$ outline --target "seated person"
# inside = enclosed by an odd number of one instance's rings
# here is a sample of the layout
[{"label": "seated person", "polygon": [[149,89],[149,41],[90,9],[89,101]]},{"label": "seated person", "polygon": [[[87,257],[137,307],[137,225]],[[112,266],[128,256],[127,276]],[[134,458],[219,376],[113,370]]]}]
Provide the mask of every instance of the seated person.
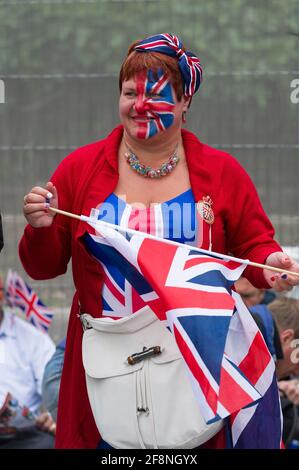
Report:
[{"label": "seated person", "polygon": [[268,307],[278,327],[284,358],[277,361],[276,368],[277,375],[279,380],[291,375],[295,376],[299,374],[299,354],[298,350],[299,342],[299,300],[285,297],[282,297],[269,304]]},{"label": "seated person", "polygon": [[246,306],[249,308],[255,305],[260,304],[262,303],[266,289],[259,289],[255,287],[244,277],[240,277],[238,281],[235,284],[235,286],[236,292],[240,294]]},{"label": "seated person", "polygon": [[240,277],[240,279],[236,282],[235,287],[236,285],[236,291],[241,295],[245,305],[249,308],[255,305],[261,305],[259,304],[267,305],[271,302],[275,300],[276,296],[275,292],[271,290],[267,289],[259,289],[255,287],[244,277]]},{"label": "seated person", "polygon": [[54,432],[53,421],[47,412],[40,415],[42,378],[45,366],[55,350],[55,345],[48,335],[38,330],[30,324],[12,313],[4,304],[4,289],[2,280],[0,280],[0,409],[5,401],[8,393],[13,397],[13,402],[18,404],[16,408],[20,409],[27,408],[31,421],[20,413],[10,419],[9,424],[17,431],[11,440],[0,439],[0,448],[53,448],[53,435],[44,432],[44,430]]},{"label": "seated person", "polygon": [[58,399],[59,393],[60,383],[64,360],[65,346],[66,338],[64,338],[57,346],[54,354],[46,365],[43,378],[42,385],[42,402],[44,407],[50,412],[53,419],[57,422],[57,417]]},{"label": "seated person", "polygon": [[279,382],[278,381],[279,388],[283,395],[282,402],[283,415],[284,419],[283,434],[284,441],[287,448],[292,439],[299,440],[299,420],[298,416],[299,392],[299,381],[297,377],[299,374],[299,352],[298,348],[299,342],[299,299],[282,297],[269,304],[269,308],[278,327],[284,357],[276,362],[276,370]]}]

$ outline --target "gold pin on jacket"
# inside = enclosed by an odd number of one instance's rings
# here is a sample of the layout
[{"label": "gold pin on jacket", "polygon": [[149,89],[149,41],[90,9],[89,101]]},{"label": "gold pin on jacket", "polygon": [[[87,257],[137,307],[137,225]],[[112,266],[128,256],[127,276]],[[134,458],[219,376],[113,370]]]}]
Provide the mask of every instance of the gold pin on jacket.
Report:
[{"label": "gold pin on jacket", "polygon": [[215,219],[214,213],[212,207],[213,202],[211,198],[208,194],[207,196],[203,196],[202,200],[198,201],[197,204],[197,209],[200,216],[210,225],[214,223]]}]

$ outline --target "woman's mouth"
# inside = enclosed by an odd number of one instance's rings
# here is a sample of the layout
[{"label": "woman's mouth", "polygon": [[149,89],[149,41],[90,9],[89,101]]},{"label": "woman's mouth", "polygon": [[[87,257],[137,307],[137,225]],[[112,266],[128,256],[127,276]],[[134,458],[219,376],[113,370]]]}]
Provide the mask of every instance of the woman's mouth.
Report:
[{"label": "woman's mouth", "polygon": [[132,119],[136,122],[147,122],[155,119],[154,117],[138,115],[136,116],[132,116]]}]

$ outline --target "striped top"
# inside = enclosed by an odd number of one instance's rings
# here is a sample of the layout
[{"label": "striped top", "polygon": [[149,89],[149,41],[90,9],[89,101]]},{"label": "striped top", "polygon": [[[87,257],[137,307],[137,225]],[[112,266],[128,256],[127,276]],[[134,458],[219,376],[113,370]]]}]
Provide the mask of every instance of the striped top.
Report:
[{"label": "striped top", "polygon": [[[199,226],[196,208],[196,203],[191,188],[176,197],[165,202],[152,204],[149,208],[128,204],[124,200],[113,193],[99,206],[98,219],[124,227],[142,231],[155,236],[195,246],[198,246],[199,232]],[[102,292],[103,316],[118,318],[131,314],[148,304],[145,300],[141,298],[132,285],[128,281],[115,264],[103,254],[103,258],[101,261],[105,274],[104,283]]]},{"label": "striped top", "polygon": [[153,203],[150,208],[135,205],[127,204],[124,199],[117,196],[113,193],[109,196],[99,209],[98,219],[125,227],[145,232],[158,237],[177,241],[181,243],[187,243],[191,245],[197,245],[198,225],[196,214],[196,205],[191,188],[184,192],[174,198],[162,203]]}]

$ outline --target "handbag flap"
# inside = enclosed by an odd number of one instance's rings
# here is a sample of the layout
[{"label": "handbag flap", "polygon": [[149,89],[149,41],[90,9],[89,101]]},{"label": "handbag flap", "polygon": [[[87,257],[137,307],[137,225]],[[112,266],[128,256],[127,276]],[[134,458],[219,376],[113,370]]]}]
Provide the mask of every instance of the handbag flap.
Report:
[{"label": "handbag flap", "polygon": [[[86,372],[90,377],[97,378],[105,378],[132,373],[142,368],[145,361],[152,361],[156,364],[161,364],[181,359],[182,357],[174,339],[172,334],[156,316],[149,307],[146,307],[136,313],[125,318],[118,320],[107,321],[107,319],[93,318],[85,314],[85,317],[92,328],[86,330],[83,335],[82,351],[83,359],[83,364]],[[154,346],[160,346],[162,352],[158,355],[152,356],[132,365],[129,364],[127,359],[134,354],[142,352],[144,348],[150,348]],[[109,328],[102,327],[109,322]],[[142,316],[146,320],[141,320]]]}]

